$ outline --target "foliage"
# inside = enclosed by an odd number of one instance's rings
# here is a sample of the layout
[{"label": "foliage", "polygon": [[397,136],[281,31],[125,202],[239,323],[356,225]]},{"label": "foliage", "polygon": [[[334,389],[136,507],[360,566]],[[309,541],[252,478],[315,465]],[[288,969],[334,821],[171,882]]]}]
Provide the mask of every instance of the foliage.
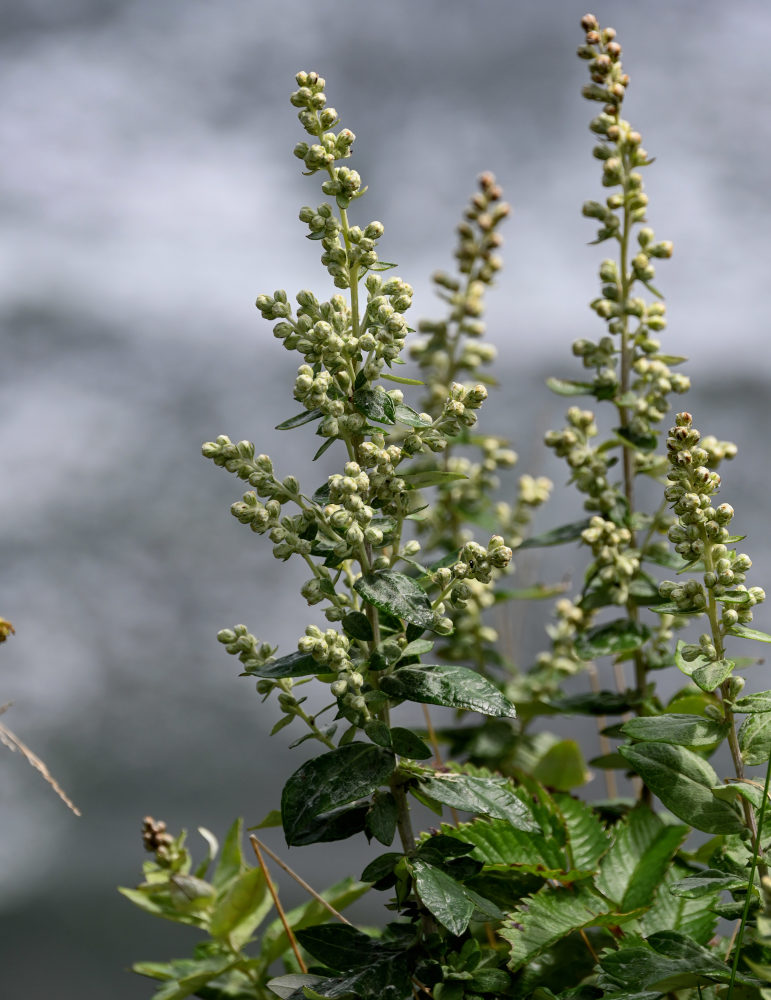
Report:
[{"label": "foliage", "polygon": [[[734,445],[701,435],[686,411],[661,435],[672,396],[690,388],[678,357],[660,344],[667,320],[654,269],[673,249],[650,229],[641,169],[653,162],[621,112],[628,82],[615,32],[587,14],[579,56],[590,68],[584,96],[602,107],[590,124],[607,197],[582,207],[614,254],[599,265],[600,293],[590,305],[606,329],[597,342],[579,338],[572,346],[585,371],[583,378],[550,377],[548,387],[560,396],[591,396],[595,409],[568,408],[565,428],[547,432],[546,445],[565,461],[584,508],[571,522],[525,538],[533,512],[548,498],[551,483],[523,474],[513,503],[498,500],[499,472],[517,461],[507,442],[477,431],[495,350],[484,342],[484,294],[501,268],[499,227],[509,213],[492,175],[484,174],[458,228],[457,273],[434,276],[446,316],[418,324],[422,337],[409,347],[421,378],[401,376],[412,289],[376,254],[382,223],[352,224],[348,214],[366,191],[358,173],[345,165],[355,138],[327,105],[323,78],[300,72],[291,101],[309,138],[294,148],[308,175],[320,174],[325,201],[299,213],[337,290],[326,301],[303,289],[292,304],[284,290],[258,296],[257,307],[286,349],[302,355],[293,394],[303,410],[276,425],[286,431],[312,427],[339,467],[319,486],[279,472],[250,442],[218,437],[202,453],[248,486],[231,513],[255,533],[269,535],[277,560],[301,560],[310,574],[300,593],[326,620],[306,625],[295,650],[282,655],[239,623],[218,633],[265,701],[275,694],[281,714],[272,731],[303,727],[293,746],[309,741],[322,744],[285,782],[279,810],[260,825],[281,823],[287,845],[341,841],[360,834],[383,847],[356,881],[340,883],[285,914],[254,836],[257,867],[242,858],[240,821],[231,828],[220,853],[214,835],[202,829],[209,855],[195,867],[181,836],[146,818],[144,882],[123,894],[146,911],[204,932],[192,959],[137,964],[136,971],[160,981],[157,998],[328,998],[474,1000],[486,997],[640,1000],[771,997],[771,888],[761,842],[768,792],[746,769],[768,764],[771,747],[771,691],[743,695],[741,640],[771,641],[749,623],[765,592],[745,583],[752,560],[735,548],[732,506],[716,501],[721,463],[736,454]],[[510,587],[514,550],[577,543],[586,567],[578,594],[557,599],[548,649],[526,670],[504,657],[487,611],[500,602],[556,596],[563,586]],[[608,797],[589,804],[575,795],[588,773],[580,745],[547,732],[553,715],[599,717]],[[391,919],[375,930],[352,927],[340,910],[369,890],[386,893]],[[612,660],[618,690],[565,695],[563,681],[592,671],[602,657]],[[410,809],[413,799],[435,810],[441,826],[415,836]],[[655,684],[663,669],[684,674],[682,690],[664,704]],[[394,724],[402,702],[423,705],[425,730]],[[458,725],[436,734],[428,705],[454,709]],[[330,692],[327,706],[311,714],[301,688],[310,683]],[[706,630],[696,639],[677,636],[703,618]],[[715,936],[720,917],[737,923],[727,936]],[[730,752],[732,773],[723,774],[718,749]],[[618,778],[632,783],[634,797],[620,796]],[[694,848],[693,830],[711,835]],[[441,742],[454,760],[442,763]],[[639,499],[656,494],[650,510]]]}]

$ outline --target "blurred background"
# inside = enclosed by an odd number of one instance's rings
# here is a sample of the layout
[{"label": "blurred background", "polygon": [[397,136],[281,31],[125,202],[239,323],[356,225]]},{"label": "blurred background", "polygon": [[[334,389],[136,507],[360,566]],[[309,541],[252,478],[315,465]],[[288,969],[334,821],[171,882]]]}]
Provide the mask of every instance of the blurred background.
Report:
[{"label": "blurred background", "polygon": [[[495,172],[515,213],[506,227],[505,273],[489,300],[489,337],[500,349],[499,389],[484,411],[487,429],[508,436],[521,457],[517,471],[567,478],[539,444],[546,428],[560,426],[565,403],[542,385],[546,375],[579,376],[569,344],[603,329],[589,309],[603,248],[587,247],[595,232],[579,205],[603,193],[586,123],[595,111],[578,96],[587,71],[575,57],[584,7],[571,2],[374,3],[177,0],[5,0],[0,48],[0,255],[0,438],[2,445],[0,612],[18,631],[0,652],[0,702],[15,702],[2,720],[42,756],[84,813],[76,820],[21,757],[0,749],[0,957],[5,996],[141,999],[153,986],[125,971],[133,960],[184,956],[193,936],[139,913],[113,888],[138,882],[143,814],[164,818],[172,829],[205,825],[221,836],[237,814],[253,825],[276,806],[283,782],[313,748],[286,751],[292,731],[267,739],[277,711],[261,701],[216,640],[217,629],[239,622],[288,653],[313,615],[298,594],[303,569],[273,562],[269,543],[245,530],[227,512],[241,485],[199,457],[201,442],[221,434],[250,439],[313,489],[334,466],[307,471],[316,443],[307,429],[283,434],[271,428],[298,410],[290,391],[298,359],[283,351],[252,305],[258,292],[309,287],[328,297],[328,280],[296,214],[301,205],[321,202],[318,178],[304,178],[290,150],[303,134],[288,101],[297,69],[317,70],[326,77],[328,96],[358,137],[353,164],[371,187],[354,221],[383,220],[382,253],[416,289],[413,317],[437,315],[429,274],[451,264],[455,222],[482,169]],[[645,176],[657,237],[675,241],[675,256],[657,271],[669,308],[668,350],[689,356],[694,389],[687,402],[703,432],[737,441],[741,452],[723,479],[755,564],[751,583],[771,583],[767,516],[770,359],[767,343],[770,116],[767,77],[771,8],[761,2],[650,1],[644,4],[597,3],[594,13],[617,28],[631,82],[625,109],[657,163]],[[368,857],[363,837],[358,856],[330,845],[291,852],[290,863],[321,887]],[[510,627],[523,666],[543,647],[547,606]],[[577,516],[571,491],[561,489],[536,521],[540,531]],[[519,557],[520,584],[563,576],[565,550],[552,563]],[[768,611],[759,609],[757,627],[769,629]],[[292,885],[282,886],[289,903],[300,900]]]}]

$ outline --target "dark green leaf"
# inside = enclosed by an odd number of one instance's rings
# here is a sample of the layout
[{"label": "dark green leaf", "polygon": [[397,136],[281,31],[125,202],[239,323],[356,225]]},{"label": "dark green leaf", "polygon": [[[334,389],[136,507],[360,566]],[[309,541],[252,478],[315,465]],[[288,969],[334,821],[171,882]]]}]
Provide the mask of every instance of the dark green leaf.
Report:
[{"label": "dark green leaf", "polygon": [[400,727],[393,727],[390,732],[393,750],[399,755],[410,759],[419,760],[428,759],[432,754],[431,749],[414,733],[408,729]]},{"label": "dark green leaf", "polygon": [[347,635],[353,638],[368,642],[372,641],[374,637],[372,627],[370,622],[366,615],[361,612],[355,611],[347,614],[342,620],[342,626]]},{"label": "dark green leaf", "polygon": [[365,733],[372,742],[382,747],[391,748],[391,734],[389,728],[383,721],[377,719],[373,719],[364,726]]},{"label": "dark green leaf", "polygon": [[281,806],[285,836],[289,845],[296,844],[312,830],[316,818],[325,813],[370,795],[385,782],[393,771],[395,764],[393,752],[372,744],[353,742],[324,754],[305,763],[290,777],[283,790]]},{"label": "dark green leaf", "polygon": [[715,895],[716,891],[747,889],[747,879],[740,876],[730,874],[714,869],[706,869],[679,880],[669,887],[669,891],[675,896],[692,899]]},{"label": "dark green leaf", "polygon": [[420,782],[419,788],[436,801],[457,809],[508,820],[515,829],[525,831],[532,831],[538,828],[528,808],[517,796],[509,781],[501,777],[485,777],[455,773],[436,774]]},{"label": "dark green leaf", "polygon": [[333,445],[335,441],[340,440],[338,437],[332,437],[325,440],[323,444],[318,448],[313,457],[312,461],[315,461],[323,455]]},{"label": "dark green leaf", "polygon": [[382,570],[359,578],[354,585],[354,589],[368,602],[380,610],[398,618],[426,628],[431,628],[436,618],[428,596],[413,579],[401,573],[390,570]]},{"label": "dark green leaf", "polygon": [[395,836],[398,814],[397,804],[392,792],[378,792],[375,797],[366,819],[365,832],[369,839],[373,837],[386,847],[390,846]]},{"label": "dark green leaf", "polygon": [[323,416],[323,411],[319,409],[313,409],[315,410],[305,411],[276,425],[275,429],[284,430],[299,427]]},{"label": "dark green leaf", "polygon": [[377,389],[362,388],[354,392],[352,399],[353,403],[357,410],[375,422],[391,425],[395,423],[395,408],[394,401],[383,390]]},{"label": "dark green leaf", "polygon": [[[397,403],[394,408],[395,412],[395,417],[398,422],[416,428],[423,428],[431,426],[432,421],[421,418],[419,413],[410,407],[403,403]],[[413,380],[401,379],[397,381],[411,382]],[[396,382],[396,377],[393,378]]]},{"label": "dark green leaf", "polygon": [[424,471],[406,472],[402,473],[402,477],[408,485],[415,489],[419,489],[435,485],[441,485],[461,480],[465,480],[469,477],[462,473],[439,470],[428,470]]},{"label": "dark green leaf", "polygon": [[365,968],[384,954],[388,949],[382,942],[363,933],[352,926],[336,922],[313,926],[297,931],[296,936],[304,948],[315,958],[334,971],[345,972]]},{"label": "dark green leaf", "polygon": [[597,870],[600,859],[606,852],[610,844],[610,838],[596,812],[587,804],[567,794],[561,794],[554,797],[567,837],[567,846],[571,867],[575,869]]},{"label": "dark green leaf", "polygon": [[474,850],[474,844],[464,841],[458,837],[440,833],[429,836],[418,845],[417,856],[429,863],[440,865],[449,859],[465,856]]},{"label": "dark green leaf", "polygon": [[527,539],[521,544],[520,549],[558,545],[577,540],[589,525],[589,518],[581,521],[570,523]]},{"label": "dark green leaf", "polygon": [[727,735],[729,725],[698,715],[668,713],[660,716],[650,717],[639,717],[626,722],[621,728],[623,733],[635,740],[648,742],[653,741],[685,746],[691,748],[703,748],[715,746]]},{"label": "dark green leaf", "polygon": [[626,618],[622,618],[595,627],[577,637],[575,643],[576,651],[583,661],[606,655],[628,652],[640,648],[649,636],[649,629]]},{"label": "dark green leaf", "polygon": [[488,716],[513,718],[517,715],[515,709],[494,684],[473,670],[454,664],[426,665],[418,664],[399,667],[394,673],[383,678],[381,682],[381,689],[392,698],[465,709],[476,711]]},{"label": "dark green leaf", "polygon": [[248,669],[245,673],[251,676],[274,679],[288,677],[310,676],[324,672],[329,669],[314,659],[311,655],[297,651],[263,665]]},{"label": "dark green leaf", "polygon": [[475,905],[464,890],[463,886],[441,870],[416,857],[410,864],[415,882],[416,890],[422,902],[435,918],[454,935],[460,935],[466,930],[473,914]]},{"label": "dark green leaf", "polygon": [[556,394],[564,396],[588,395],[593,394],[593,384],[591,383],[560,379],[555,377],[550,377],[546,379],[546,384],[549,389]]},{"label": "dark green leaf", "polygon": [[711,833],[733,833],[742,831],[744,825],[738,812],[727,803],[719,801],[712,795],[711,788],[718,783],[717,775],[708,763],[695,753],[683,747],[659,742],[652,742],[620,747],[619,751],[648,786],[674,814],[698,829]]},{"label": "dark green leaf", "polygon": [[658,443],[658,439],[656,433],[644,434],[635,433],[628,428],[618,427],[613,432],[626,444],[630,445],[639,451],[646,452],[654,451],[657,447]]},{"label": "dark green leaf", "polygon": [[771,643],[771,634],[751,628],[741,624],[736,624],[729,629],[728,633],[738,637],[747,638],[766,643]]},{"label": "dark green leaf", "polygon": [[294,840],[292,846],[304,846],[309,844],[334,842],[347,839],[352,836],[365,831],[367,817],[369,810],[369,803],[346,806],[320,814],[310,821],[306,827],[297,829],[294,834]]},{"label": "dark green leaf", "polygon": [[550,705],[556,712],[566,714],[619,715],[636,708],[641,702],[641,697],[639,693],[631,690],[625,692],[603,691],[594,693],[571,696],[553,701]]},{"label": "dark green leaf", "polygon": [[740,727],[738,735],[739,745],[744,763],[750,765],[764,764],[768,762],[771,751],[771,712],[749,714]]}]

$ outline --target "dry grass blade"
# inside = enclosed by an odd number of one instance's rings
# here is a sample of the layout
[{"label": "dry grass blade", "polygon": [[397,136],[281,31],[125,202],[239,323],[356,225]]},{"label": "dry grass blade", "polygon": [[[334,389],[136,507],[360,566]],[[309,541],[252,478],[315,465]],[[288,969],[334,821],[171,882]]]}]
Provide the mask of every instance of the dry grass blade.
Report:
[{"label": "dry grass blade", "polygon": [[[76,816],[80,816],[81,812],[67,795],[50,772],[44,762],[33,752],[11,731],[0,723],[0,742],[10,750],[20,752],[30,765],[37,770],[65,804]],[[0,715],[10,707],[10,703],[0,706]]]},{"label": "dry grass blade", "polygon": [[300,968],[302,972],[307,974],[308,970],[299,949],[297,941],[279,899],[277,891],[266,865],[260,849],[262,845],[256,836],[251,835],[250,840],[267,885],[269,891]]}]

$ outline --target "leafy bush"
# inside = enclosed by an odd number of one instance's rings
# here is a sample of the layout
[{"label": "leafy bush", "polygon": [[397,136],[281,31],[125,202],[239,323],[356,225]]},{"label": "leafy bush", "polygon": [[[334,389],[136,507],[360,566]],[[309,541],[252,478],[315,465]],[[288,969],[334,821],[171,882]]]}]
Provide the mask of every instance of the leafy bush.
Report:
[{"label": "leafy bush", "polygon": [[[319,892],[310,887],[307,905],[284,913],[255,833],[255,867],[243,859],[241,820],[229,830],[221,850],[207,830],[208,856],[195,865],[184,840],[147,816],[144,845],[153,854],[138,888],[121,890],[142,909],[204,932],[192,959],[135,965],[136,971],[160,981],[157,998],[250,998],[552,998],[771,997],[771,889],[761,839],[768,788],[747,775],[771,753],[771,691],[743,695],[744,640],[771,641],[751,624],[764,590],[746,582],[752,560],[736,548],[732,505],[718,500],[719,467],[737,452],[733,444],[700,435],[687,411],[667,420],[672,396],[690,388],[679,358],[660,342],[667,320],[654,268],[673,251],[648,225],[642,169],[651,163],[640,136],[620,115],[628,82],[614,31],[587,14],[579,55],[590,71],[583,95],[600,107],[590,124],[606,196],[582,207],[613,254],[599,264],[600,292],[590,305],[605,326],[598,340],[573,343],[584,377],[549,379],[549,389],[563,396],[593,398],[595,409],[568,408],[564,428],[547,432],[545,444],[564,459],[583,508],[577,520],[527,538],[528,522],[552,490],[549,481],[523,474],[513,502],[498,499],[498,472],[517,461],[507,442],[478,429],[495,351],[484,339],[484,296],[501,268],[499,230],[509,211],[491,174],[483,175],[458,227],[457,272],[434,276],[444,317],[422,322],[409,350],[420,378],[402,376],[412,290],[377,254],[382,223],[353,224],[349,216],[366,190],[358,173],[345,165],[355,138],[326,103],[325,82],[317,73],[300,73],[291,100],[308,137],[293,150],[328,199],[299,212],[336,290],[326,301],[303,289],[292,303],[284,290],[258,296],[257,307],[285,348],[302,355],[293,394],[303,410],[277,424],[281,430],[313,429],[340,469],[319,486],[280,471],[249,442],[217,437],[202,453],[248,487],[231,512],[255,533],[269,536],[277,560],[301,559],[309,570],[301,596],[321,612],[285,654],[237,624],[217,636],[265,700],[275,697],[281,713],[274,734],[291,725],[322,751],[288,776],[280,804],[257,828],[281,824],[288,846],[337,841],[361,834],[382,847],[360,875]],[[488,613],[493,604],[558,596],[547,649],[528,670],[506,660]],[[570,599],[562,586],[511,587],[515,550],[576,542],[584,582]],[[605,752],[589,763],[607,774],[607,798],[589,803],[574,794],[588,776],[578,742],[547,733],[554,716],[597,716]],[[383,892],[391,918],[379,931],[356,929],[340,912],[367,891]],[[606,656],[613,662],[617,690],[597,690],[593,663]],[[410,801],[432,808],[440,826],[416,835]],[[683,674],[681,689],[664,702],[656,682],[662,671]],[[424,728],[398,724],[403,702],[424,706]],[[436,733],[429,712],[436,705],[455,710],[457,724]],[[316,711],[301,690],[309,683],[329,690],[328,704]],[[566,696],[563,682],[580,674],[589,682],[587,694]],[[710,761],[726,744],[732,773],[720,776]],[[633,797],[618,794],[622,776],[633,777]]]}]

